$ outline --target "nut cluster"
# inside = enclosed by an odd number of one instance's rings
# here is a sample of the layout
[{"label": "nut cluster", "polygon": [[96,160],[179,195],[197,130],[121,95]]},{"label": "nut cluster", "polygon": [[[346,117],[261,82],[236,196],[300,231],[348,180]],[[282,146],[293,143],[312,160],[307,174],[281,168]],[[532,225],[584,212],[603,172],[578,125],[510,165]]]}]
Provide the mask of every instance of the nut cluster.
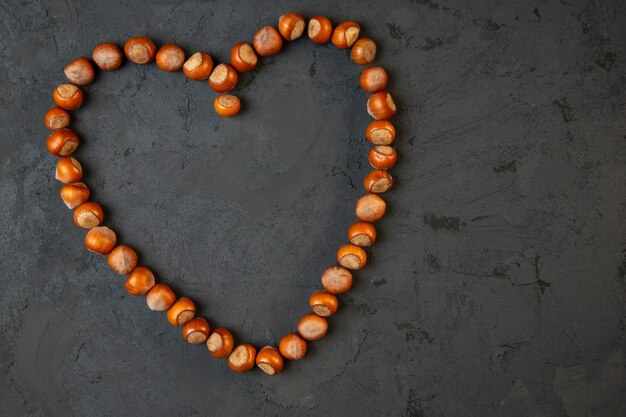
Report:
[{"label": "nut cluster", "polygon": [[62,83],[53,90],[53,99],[56,105],[48,110],[45,116],[45,125],[51,131],[47,140],[47,150],[57,158],[55,178],[64,184],[60,190],[61,200],[72,210],[75,226],[87,230],[84,242],[89,251],[106,256],[109,267],[115,272],[126,277],[125,290],[133,296],[144,296],[148,309],[166,313],[168,323],[181,329],[182,338],[189,344],[204,344],[213,357],[226,359],[229,368],[236,372],[247,372],[256,366],[270,376],[281,372],[286,360],[301,360],[307,352],[307,344],[323,338],[329,330],[329,317],[336,313],[339,305],[338,296],[350,290],[353,284],[353,271],[363,269],[368,262],[368,252],[377,240],[377,231],[373,224],[386,214],[386,202],[378,195],[392,188],[394,181],[388,170],[396,164],[397,154],[393,146],[396,138],[396,129],[389,120],[397,111],[392,97],[386,90],[388,79],[386,70],[379,66],[367,66],[361,72],[359,83],[362,89],[370,95],[367,101],[367,111],[373,119],[365,129],[365,137],[370,146],[368,158],[373,170],[362,180],[366,193],[356,201],[355,214],[358,219],[347,230],[347,242],[340,246],[336,254],[337,264],[327,267],[320,276],[322,288],[310,296],[309,303],[312,313],[303,315],[297,323],[295,331],[284,336],[276,346],[266,346],[259,349],[248,343],[237,344],[232,333],[226,328],[211,328],[207,320],[198,316],[195,303],[189,298],[176,294],[168,284],[159,281],[148,267],[140,264],[137,252],[129,246],[119,243],[115,232],[105,224],[105,211],[99,203],[90,200],[90,189],[83,181],[83,166],[73,155],[80,145],[79,136],[68,127],[71,121],[70,112],[82,106],[84,97],[81,89],[95,81],[95,70],[114,71],[121,67],[125,59],[139,65],[154,63],[165,72],[181,72],[192,81],[205,80],[218,95],[214,98],[214,107],[217,114],[224,117],[234,117],[241,109],[241,100],[230,92],[238,86],[240,74],[255,70],[261,57],[268,57],[279,53],[286,44],[300,38],[305,32],[315,44],[331,43],[340,49],[349,50],[352,61],[359,65],[369,65],[376,59],[377,45],[371,38],[361,37],[361,25],[352,21],[346,21],[334,27],[326,16],[314,16],[308,21],[300,14],[291,12],[280,16],[277,27],[266,26],[258,30],[251,41],[237,43],[230,51],[230,63],[216,63],[208,53],[199,50],[188,57],[179,45],[165,44],[159,48],[146,35],[130,38],[122,48],[111,42],[99,44],[93,50],[90,60],[82,56],[67,64],[64,70],[68,83]]}]

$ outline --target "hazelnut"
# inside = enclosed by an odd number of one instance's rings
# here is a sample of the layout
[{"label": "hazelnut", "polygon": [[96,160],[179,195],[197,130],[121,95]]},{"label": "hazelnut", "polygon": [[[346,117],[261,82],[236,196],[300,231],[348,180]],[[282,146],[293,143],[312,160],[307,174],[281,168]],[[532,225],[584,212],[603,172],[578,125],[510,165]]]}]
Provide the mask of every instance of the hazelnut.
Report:
[{"label": "hazelnut", "polygon": [[388,80],[388,76],[386,72],[382,67],[378,66],[371,66],[364,69],[360,77],[360,85],[365,92],[370,93],[375,93],[384,90],[387,85]]},{"label": "hazelnut", "polygon": [[88,200],[90,193],[89,188],[85,184],[81,182],[76,183],[68,184],[63,185],[60,190],[60,194],[61,198],[69,209],[73,209],[77,207],[83,203]]},{"label": "hazelnut", "polygon": [[286,41],[292,41],[302,36],[306,25],[305,21],[303,16],[297,13],[292,12],[280,16],[278,28],[280,33]]},{"label": "hazelnut", "polygon": [[314,314],[307,314],[300,319],[297,326],[299,334],[306,340],[310,341],[314,341],[323,338],[326,333],[328,329],[328,324],[326,320],[318,315]]},{"label": "hazelnut", "polygon": [[317,291],[312,294],[309,300],[309,304],[311,308],[317,316],[327,317],[333,315],[337,311],[338,307],[338,301],[336,296],[325,291]]},{"label": "hazelnut", "polygon": [[110,228],[103,226],[90,229],[85,238],[85,244],[88,250],[95,253],[103,254],[107,254],[114,248],[116,241],[116,234]]},{"label": "hazelnut", "polygon": [[373,62],[376,56],[377,47],[374,41],[368,38],[361,38],[356,41],[352,47],[351,52],[351,58],[354,63],[361,65],[365,65],[369,64]]},{"label": "hazelnut", "polygon": [[196,80],[203,80],[208,78],[211,73],[213,69],[213,61],[211,57],[207,54],[203,52],[195,52],[183,65],[183,72],[189,79]]},{"label": "hazelnut", "polygon": [[79,144],[79,140],[76,134],[68,128],[53,130],[47,140],[47,148],[50,153],[55,156],[67,156],[73,153],[77,148]]},{"label": "hazelnut", "polygon": [[267,26],[258,30],[255,35],[253,41],[254,48],[259,56],[270,56],[279,53],[282,48],[283,40],[278,30],[271,26]]},{"label": "hazelnut", "polygon": [[219,358],[224,358],[230,355],[233,349],[234,343],[233,336],[227,329],[223,328],[216,328],[213,332],[207,341],[207,347],[212,356]]},{"label": "hazelnut", "polygon": [[72,84],[61,84],[54,89],[53,94],[53,98],[56,104],[60,107],[66,110],[76,110],[82,106],[83,100],[83,94],[81,90],[76,86]]},{"label": "hazelnut", "polygon": [[130,247],[125,245],[118,245],[109,253],[107,261],[110,268],[119,274],[122,275],[130,274],[136,267],[138,258],[136,251]]},{"label": "hazelnut", "polygon": [[64,71],[66,77],[71,83],[76,85],[83,86],[90,84],[94,79],[95,75],[93,66],[89,60],[83,57],[81,57],[69,63],[65,66]]},{"label": "hazelnut", "polygon": [[209,83],[211,88],[215,91],[219,93],[226,92],[232,90],[236,85],[238,81],[238,74],[236,70],[231,65],[227,64],[220,64],[215,67],[209,78]]},{"label": "hazelnut", "polygon": [[392,168],[395,164],[397,160],[397,153],[393,147],[387,146],[375,146],[370,149],[368,156],[368,159],[372,167],[380,169],[387,169]]},{"label": "hazelnut", "polygon": [[210,332],[210,328],[208,322],[202,318],[196,317],[186,322],[183,327],[182,333],[184,340],[191,344],[204,344],[207,340]]},{"label": "hazelnut", "polygon": [[57,106],[54,106],[47,111],[45,117],[45,123],[46,127],[50,130],[55,130],[64,128],[68,126],[70,122],[70,117],[69,113],[65,110]]},{"label": "hazelnut", "polygon": [[368,194],[359,198],[356,204],[356,214],[358,218],[364,221],[369,222],[377,221],[383,217],[386,211],[386,203],[381,197],[375,194]]},{"label": "hazelnut", "polygon": [[172,306],[175,301],[176,297],[174,293],[168,285],[162,283],[158,283],[153,286],[148,292],[146,296],[146,301],[149,308],[153,311],[166,311]]},{"label": "hazelnut", "polygon": [[370,172],[365,178],[363,184],[366,190],[371,193],[383,193],[389,190],[393,185],[393,179],[391,175],[385,170],[378,169]]},{"label": "hazelnut", "polygon": [[248,43],[244,42],[237,43],[231,50],[230,58],[232,66],[239,72],[246,72],[251,71],[257,66],[258,62],[258,58],[252,45]]},{"label": "hazelnut", "polygon": [[137,64],[147,64],[151,62],[155,59],[156,51],[156,46],[150,39],[144,36],[134,37],[125,42],[124,51],[127,59]]},{"label": "hazelnut", "polygon": [[214,107],[217,114],[223,117],[230,117],[234,116],[239,113],[241,108],[241,104],[240,100],[237,96],[228,94],[220,94],[215,98],[214,103]]},{"label": "hazelnut", "polygon": [[351,47],[356,41],[360,33],[360,25],[355,22],[351,21],[346,21],[337,26],[333,32],[332,39],[332,43],[337,47],[341,49],[347,49]]},{"label": "hazelnut", "polygon": [[374,145],[391,145],[395,141],[396,133],[395,128],[392,123],[387,120],[374,120],[367,125],[366,132],[366,137],[368,141]]},{"label": "hazelnut", "polygon": [[97,203],[93,202],[85,202],[79,206],[75,209],[73,218],[76,226],[86,229],[91,229],[100,225],[104,218],[103,210],[101,206]]},{"label": "hazelnut", "polygon": [[308,29],[308,37],[314,42],[320,44],[327,43],[331,38],[333,29],[332,24],[328,18],[324,16],[315,16],[309,20]]},{"label": "hazelnut", "polygon": [[392,117],[396,112],[396,107],[394,102],[390,94],[383,91],[381,91],[374,94],[368,99],[367,104],[367,110],[371,117],[377,120],[388,119]]},{"label": "hazelnut", "polygon": [[269,346],[265,346],[257,353],[256,358],[256,365],[264,372],[269,375],[274,375],[278,373],[282,370],[284,362],[283,358],[280,353],[276,348]]},{"label": "hazelnut", "polygon": [[255,364],[256,350],[253,345],[247,344],[243,344],[236,347],[228,357],[228,365],[233,371],[238,372],[246,372],[252,369]]},{"label": "hazelnut", "polygon": [[331,294],[341,294],[347,292],[351,288],[353,279],[351,272],[345,268],[338,266],[331,266],[322,273],[321,281],[324,288]]},{"label": "hazelnut", "polygon": [[341,265],[346,268],[356,270],[363,268],[365,265],[367,260],[367,256],[364,250],[359,246],[352,244],[343,244],[339,249],[337,253],[337,259],[340,264]]},{"label": "hazelnut", "polygon": [[185,61],[185,54],[182,48],[176,45],[172,44],[166,44],[161,47],[156,54],[156,63],[159,68],[164,71],[168,72],[172,72],[177,71],[181,69]]},{"label": "hazelnut", "polygon": [[108,71],[117,70],[122,65],[123,57],[121,49],[114,43],[107,42],[97,45],[92,52],[92,58],[94,62],[101,70]]},{"label": "hazelnut", "polygon": [[170,324],[174,326],[181,326],[188,322],[195,316],[196,310],[195,304],[190,299],[185,297],[181,297],[169,308],[167,314],[167,318]]},{"label": "hazelnut", "polygon": [[368,247],[372,246],[376,239],[376,231],[374,227],[371,223],[363,222],[356,222],[351,225],[348,231],[348,237],[351,243],[358,246],[364,247]]},{"label": "hazelnut", "polygon": [[307,348],[306,341],[299,335],[295,333],[290,333],[282,338],[279,344],[279,348],[280,352],[284,358],[291,360],[298,360],[303,358],[306,352]]},{"label": "hazelnut", "polygon": [[59,181],[66,184],[70,183],[74,183],[80,181],[82,177],[82,167],[80,163],[75,158],[71,157],[61,157],[56,166],[55,178]]},{"label": "hazelnut", "polygon": [[155,279],[154,275],[148,268],[141,266],[136,266],[132,271],[125,283],[125,287],[128,293],[137,296],[142,295],[148,292],[155,284]]}]

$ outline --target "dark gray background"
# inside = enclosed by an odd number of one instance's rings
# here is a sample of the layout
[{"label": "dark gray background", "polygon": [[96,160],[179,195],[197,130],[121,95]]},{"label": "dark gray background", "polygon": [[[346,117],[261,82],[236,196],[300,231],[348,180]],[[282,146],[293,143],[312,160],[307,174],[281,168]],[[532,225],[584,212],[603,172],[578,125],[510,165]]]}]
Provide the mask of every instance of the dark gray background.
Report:
[{"label": "dark gray background", "polygon": [[[444,0],[351,2],[318,1],[270,3],[178,1],[37,1],[0,3],[0,123],[0,231],[0,414],[10,416],[319,416],[623,416],[626,412],[625,352],[626,252],[626,111],[625,102],[626,6],[620,1],[465,2]],[[52,103],[50,91],[63,80],[62,66],[106,40],[122,44],[129,36],[147,34],[160,44],[174,41],[190,52],[205,50],[222,62],[235,42],[251,39],[255,30],[290,10],[358,21],[379,46],[377,62],[389,69],[391,90],[400,108],[397,118],[399,163],[393,171],[398,185],[388,194],[389,214],[379,225],[380,240],[350,294],[343,297],[327,338],[314,344],[304,361],[288,364],[281,376],[267,377],[258,370],[239,376],[208,355],[205,347],[187,346],[161,313],[149,312],[143,299],[126,295],[122,278],[109,271],[104,258],[87,252],[68,211],[58,197],[59,184],[53,179],[55,159],[46,152],[43,114]],[[365,94],[357,87],[359,70],[342,50],[299,40],[243,78],[238,91],[246,110],[233,120],[219,119],[212,110],[213,93],[206,83],[127,63],[118,72],[99,74],[72,126],[83,140],[75,156],[83,162],[94,199],[106,206],[106,223],[117,230],[122,241],[139,249],[142,263],[154,269],[162,280],[197,301],[210,324],[231,327],[239,341],[274,345],[308,309],[307,300],[344,239],[367,167]]]}]

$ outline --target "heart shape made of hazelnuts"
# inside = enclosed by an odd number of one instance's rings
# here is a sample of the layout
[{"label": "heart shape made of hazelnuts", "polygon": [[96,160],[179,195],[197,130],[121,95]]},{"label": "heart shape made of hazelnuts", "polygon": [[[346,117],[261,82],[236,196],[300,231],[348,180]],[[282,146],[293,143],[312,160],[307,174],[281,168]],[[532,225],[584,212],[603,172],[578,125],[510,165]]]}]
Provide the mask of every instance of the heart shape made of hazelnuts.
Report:
[{"label": "heart shape made of hazelnuts", "polygon": [[48,152],[59,158],[56,167],[56,179],[63,183],[60,192],[62,199],[69,209],[74,209],[74,222],[78,227],[86,229],[85,245],[90,251],[107,256],[109,266],[117,273],[128,276],[124,285],[128,293],[137,296],[145,295],[147,304],[152,311],[167,311],[167,319],[174,326],[181,327],[184,340],[191,344],[206,344],[211,356],[227,359],[228,367],[237,372],[249,371],[256,365],[267,374],[274,375],[283,369],[284,359],[298,360],[305,356],[308,342],[322,338],[328,330],[328,318],[338,310],[338,295],[347,292],[352,286],[352,271],[362,269],[368,260],[365,248],[372,246],[376,240],[376,229],[372,223],[382,218],[386,211],[386,202],[378,195],[391,189],[394,181],[388,170],[396,164],[397,154],[392,146],[396,136],[395,126],[388,120],[397,112],[394,101],[386,89],[388,79],[386,71],[381,66],[366,66],[361,73],[359,83],[363,90],[370,95],[367,102],[367,111],[374,120],[366,128],[365,137],[372,145],[367,158],[374,169],[365,177],[363,184],[367,193],[357,200],[355,213],[359,220],[350,226],[347,235],[349,243],[342,245],[337,252],[337,265],[330,266],[323,271],[321,278],[323,289],[312,294],[309,301],[313,313],[304,316],[297,322],[297,331],[284,336],[277,347],[265,346],[259,350],[247,343],[235,344],[232,333],[224,328],[211,329],[207,320],[196,316],[196,306],[190,298],[177,296],[167,284],[158,282],[149,268],[138,264],[138,255],[131,247],[118,243],[115,231],[103,225],[104,215],[100,204],[89,200],[89,187],[82,181],[83,167],[72,155],[79,145],[79,137],[69,127],[70,119],[69,111],[78,110],[83,102],[82,88],[94,81],[94,65],[104,72],[118,69],[126,58],[135,64],[146,65],[155,61],[159,68],[168,72],[182,71],[191,80],[208,80],[210,87],[218,94],[213,103],[218,116],[233,117],[241,110],[241,100],[229,92],[236,87],[240,74],[254,70],[260,58],[278,54],[285,43],[299,39],[307,28],[308,38],[319,45],[330,42],[338,48],[349,50],[352,61],[359,65],[369,65],[375,60],[377,47],[373,40],[361,36],[361,26],[355,22],[345,21],[334,28],[329,19],[323,16],[314,16],[307,22],[301,14],[291,12],[280,16],[277,28],[268,25],[256,31],[252,44],[243,41],[234,45],[230,54],[230,63],[214,64],[212,57],[204,52],[196,52],[187,59],[182,48],[171,43],[159,48],[146,36],[133,37],[126,42],[122,51],[115,43],[101,43],[94,48],[91,60],[81,57],[67,64],[64,72],[69,82],[58,85],[53,92],[54,106],[46,113],[45,124],[51,131],[47,141]]}]

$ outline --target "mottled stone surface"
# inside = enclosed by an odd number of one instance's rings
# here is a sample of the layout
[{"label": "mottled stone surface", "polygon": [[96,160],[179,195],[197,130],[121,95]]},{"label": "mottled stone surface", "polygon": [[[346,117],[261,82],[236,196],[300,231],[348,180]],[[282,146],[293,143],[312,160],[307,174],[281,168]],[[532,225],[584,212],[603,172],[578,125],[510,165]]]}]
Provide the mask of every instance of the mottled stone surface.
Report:
[{"label": "mottled stone surface", "polygon": [[[349,1],[266,2],[145,1],[141,2],[33,0],[0,3],[0,202],[0,414],[4,416],[571,416],[626,416],[626,192],[626,7],[622,1]],[[379,224],[380,239],[350,294],[342,297],[327,338],[313,344],[305,360],[288,364],[281,376],[269,377],[257,371],[238,376],[200,347],[186,345],[161,314],[149,311],[143,299],[127,295],[121,278],[108,269],[104,258],[87,252],[67,210],[58,197],[59,185],[53,178],[55,159],[46,152],[42,116],[51,103],[50,90],[63,80],[63,65],[103,41],[122,43],[132,35],[147,34],[159,44],[177,42],[188,52],[204,49],[221,61],[228,58],[229,47],[290,10],[362,22],[364,33],[379,42],[378,62],[388,68],[399,111],[397,119],[399,163],[393,172],[398,184],[387,197],[390,212]],[[239,341],[274,345],[308,311],[307,300],[345,236],[367,167],[365,94],[357,87],[359,71],[344,51],[299,40],[240,80],[245,111],[233,120],[218,119],[212,109],[213,94],[206,83],[126,63],[117,73],[98,73],[95,84],[85,89],[87,101],[72,125],[83,141],[75,156],[83,162],[93,198],[105,206],[107,224],[119,231],[120,240],[139,249],[141,261],[178,292],[192,297],[211,324],[230,327]]]}]

